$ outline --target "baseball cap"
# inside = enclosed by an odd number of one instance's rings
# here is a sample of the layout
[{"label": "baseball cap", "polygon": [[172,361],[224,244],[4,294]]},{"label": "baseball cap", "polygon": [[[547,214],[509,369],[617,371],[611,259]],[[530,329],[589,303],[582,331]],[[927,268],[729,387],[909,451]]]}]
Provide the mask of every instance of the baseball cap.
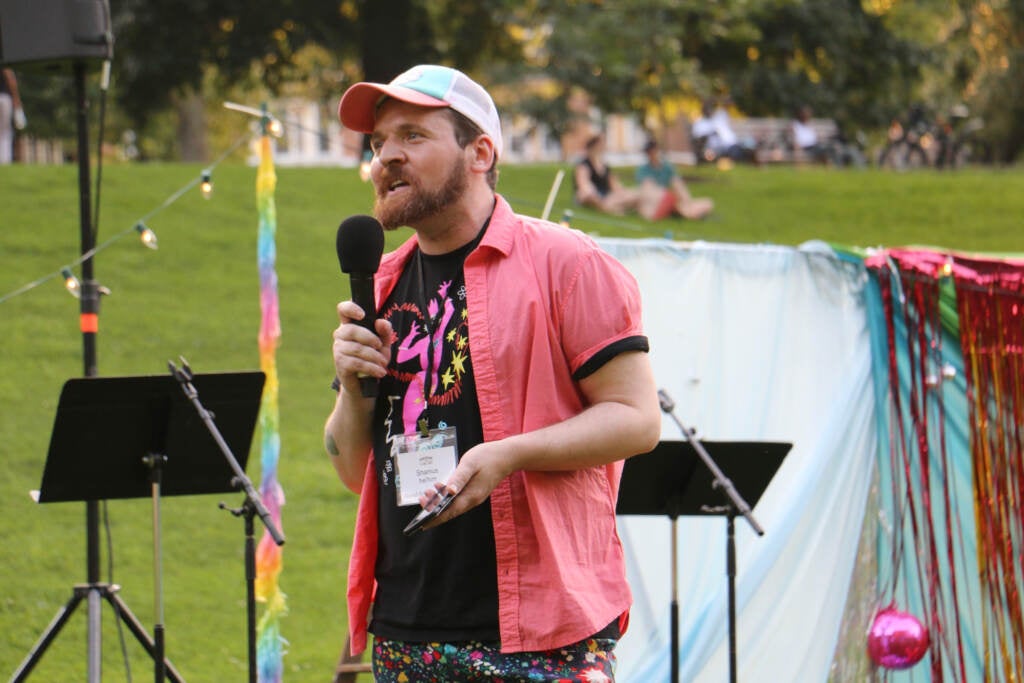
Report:
[{"label": "baseball cap", "polygon": [[387,84],[367,82],[356,83],[347,89],[339,103],[339,118],[345,127],[361,133],[369,133],[373,131],[377,107],[387,96],[418,106],[436,108],[449,107],[465,116],[480,128],[494,143],[496,154],[500,157],[502,150],[502,141],[500,119],[493,100],[484,88],[460,71],[452,68],[436,65],[418,65],[401,74]]}]

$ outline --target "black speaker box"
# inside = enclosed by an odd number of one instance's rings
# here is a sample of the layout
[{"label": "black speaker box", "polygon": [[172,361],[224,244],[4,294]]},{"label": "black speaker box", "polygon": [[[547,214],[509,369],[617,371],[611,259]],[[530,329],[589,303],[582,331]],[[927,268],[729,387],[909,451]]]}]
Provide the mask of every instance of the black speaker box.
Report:
[{"label": "black speaker box", "polygon": [[109,4],[107,0],[0,0],[0,64],[36,63],[43,66],[66,60],[103,60],[112,58],[113,39],[110,27]]}]

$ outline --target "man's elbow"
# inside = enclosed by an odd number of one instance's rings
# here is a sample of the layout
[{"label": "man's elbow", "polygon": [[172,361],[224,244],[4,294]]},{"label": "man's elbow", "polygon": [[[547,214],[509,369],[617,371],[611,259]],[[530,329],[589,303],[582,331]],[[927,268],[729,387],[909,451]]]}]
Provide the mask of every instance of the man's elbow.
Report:
[{"label": "man's elbow", "polygon": [[646,453],[652,451],[660,441],[662,424],[660,408],[655,400],[653,407],[649,406],[645,406],[641,413],[637,431],[637,440],[638,454]]},{"label": "man's elbow", "polygon": [[660,406],[655,393],[650,399],[646,397],[632,405],[634,413],[631,427],[630,456],[651,452],[660,441],[662,424]]}]

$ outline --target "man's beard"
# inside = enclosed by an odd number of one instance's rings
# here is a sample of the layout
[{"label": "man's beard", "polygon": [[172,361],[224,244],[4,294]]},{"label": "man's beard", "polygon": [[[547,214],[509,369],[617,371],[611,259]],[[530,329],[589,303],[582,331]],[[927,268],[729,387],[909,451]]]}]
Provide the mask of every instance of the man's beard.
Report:
[{"label": "man's beard", "polygon": [[408,196],[399,200],[391,199],[378,192],[375,200],[374,213],[384,228],[389,230],[404,226],[410,226],[438,215],[458,200],[467,188],[468,182],[466,169],[462,163],[456,162],[441,186],[433,191],[422,189],[419,184],[399,174],[395,176],[387,176],[388,185],[396,179],[404,179],[409,185]]}]

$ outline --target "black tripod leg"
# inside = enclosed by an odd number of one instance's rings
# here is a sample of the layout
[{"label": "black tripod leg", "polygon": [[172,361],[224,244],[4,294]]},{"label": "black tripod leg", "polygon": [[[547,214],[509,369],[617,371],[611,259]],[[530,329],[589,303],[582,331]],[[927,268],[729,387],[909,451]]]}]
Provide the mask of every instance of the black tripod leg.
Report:
[{"label": "black tripod leg", "polygon": [[[117,615],[126,625],[146,651],[152,659],[157,656],[157,650],[154,643],[146,632],[144,627],[126,605],[115,592],[108,590],[104,596],[113,607]],[[177,683],[185,683],[183,679],[170,662],[165,660],[166,674],[168,679]]]},{"label": "black tripod leg", "polygon": [[11,678],[11,683],[19,683],[25,680],[31,671],[41,658],[52,641],[56,638],[60,631],[87,593],[76,589],[72,597],[56,615],[21,665]]}]

